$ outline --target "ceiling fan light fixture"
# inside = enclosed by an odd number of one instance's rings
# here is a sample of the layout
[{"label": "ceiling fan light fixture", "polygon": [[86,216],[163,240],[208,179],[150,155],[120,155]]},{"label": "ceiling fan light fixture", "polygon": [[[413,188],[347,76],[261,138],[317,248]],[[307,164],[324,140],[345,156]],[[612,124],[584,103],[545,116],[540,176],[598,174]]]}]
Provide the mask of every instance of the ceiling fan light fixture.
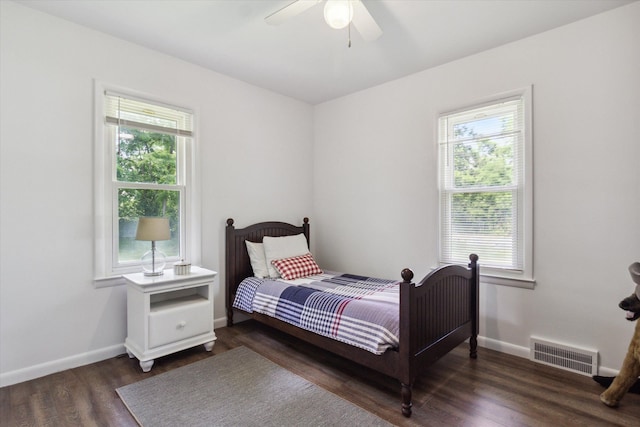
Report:
[{"label": "ceiling fan light fixture", "polygon": [[350,0],[327,0],[324,7],[324,17],[327,24],[334,29],[341,29],[346,27],[351,21],[353,17],[353,7]]}]

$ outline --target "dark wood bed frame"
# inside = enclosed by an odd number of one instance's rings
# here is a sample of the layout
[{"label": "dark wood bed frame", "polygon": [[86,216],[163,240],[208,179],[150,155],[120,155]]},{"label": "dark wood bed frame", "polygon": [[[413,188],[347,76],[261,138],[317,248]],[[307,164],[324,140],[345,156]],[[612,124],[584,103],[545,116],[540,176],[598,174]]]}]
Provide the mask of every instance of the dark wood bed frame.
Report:
[{"label": "dark wood bed frame", "polygon": [[[469,338],[471,359],[477,358],[479,274],[478,257],[471,253],[469,267],[456,265],[444,266],[433,271],[415,285],[412,281],[414,274],[409,268],[401,271],[399,341],[399,347],[380,355],[304,330],[285,322],[257,313],[249,313],[235,309],[251,318],[379,372],[399,380],[401,384],[402,414],[409,418],[411,414],[412,384],[423,370]],[[304,233],[309,244],[309,220],[305,217],[301,227],[282,222],[262,222],[240,229],[234,228],[234,219],[228,219],[226,229],[226,294],[227,326],[233,326],[233,305],[238,286],[242,280],[253,275],[245,241],[260,242],[265,235],[277,237]]]}]

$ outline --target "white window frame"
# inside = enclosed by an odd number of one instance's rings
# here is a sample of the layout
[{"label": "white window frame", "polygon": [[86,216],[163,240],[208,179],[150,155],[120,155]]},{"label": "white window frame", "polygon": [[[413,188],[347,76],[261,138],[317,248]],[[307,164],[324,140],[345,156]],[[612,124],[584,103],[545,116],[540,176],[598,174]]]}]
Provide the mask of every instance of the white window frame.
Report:
[{"label": "white window frame", "polygon": [[[439,147],[445,137],[442,133],[440,123],[445,117],[457,114],[461,114],[482,107],[500,103],[508,99],[521,98],[524,107],[523,128],[523,144],[520,151],[522,157],[523,167],[522,174],[517,185],[518,199],[522,201],[516,208],[516,212],[518,225],[517,229],[520,234],[521,245],[518,249],[522,262],[522,269],[511,269],[482,266],[482,257],[480,256],[479,262],[481,266],[481,278],[483,282],[532,289],[536,285],[533,273],[533,144],[532,121],[532,86],[520,89],[492,96],[473,102],[462,108],[453,109],[438,114],[436,126],[436,140]],[[440,264],[444,264],[442,253],[445,236],[446,218],[443,194],[450,192],[445,187],[444,176],[446,165],[446,155],[441,154],[443,150],[438,149],[439,223],[438,254]]]},{"label": "white window frame", "polygon": [[[197,167],[196,120],[196,112],[189,108],[178,107],[179,103],[164,100],[136,91],[111,85],[98,81],[94,81],[94,117],[95,121],[94,132],[94,285],[99,288],[124,284],[122,274],[142,271],[140,262],[125,263],[119,265],[114,261],[117,257],[118,226],[118,189],[123,187],[130,188],[147,188],[176,190],[180,191],[180,254],[183,259],[195,265],[200,265],[201,250],[200,185],[199,172]],[[189,138],[177,138],[178,163],[177,168],[178,181],[176,185],[165,186],[152,184],[118,183],[116,179],[116,161],[113,144],[116,135],[109,135],[111,126],[106,125],[104,104],[106,93],[113,93],[159,105],[168,106],[193,113],[194,127],[193,135]],[[166,269],[171,266],[173,259],[168,259]]]}]

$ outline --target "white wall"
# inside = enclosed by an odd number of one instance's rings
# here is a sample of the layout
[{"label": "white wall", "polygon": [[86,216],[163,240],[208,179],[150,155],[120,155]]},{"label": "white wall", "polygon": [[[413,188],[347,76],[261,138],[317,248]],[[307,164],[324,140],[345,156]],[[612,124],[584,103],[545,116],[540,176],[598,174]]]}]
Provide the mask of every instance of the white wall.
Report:
[{"label": "white wall", "polygon": [[585,20],[320,105],[315,107],[314,178],[314,223],[318,257],[322,265],[341,271],[399,278],[400,269],[411,266],[420,278],[436,265],[438,208],[437,189],[436,114],[497,94],[533,84],[534,180],[534,273],[538,283],[534,290],[481,284],[481,343],[526,357],[530,335],[600,351],[602,367],[619,370],[635,325],[626,321],[617,303],[635,289],[626,268],[640,256],[640,3],[635,3]]},{"label": "white wall", "polygon": [[[4,0],[0,4],[0,125],[0,385],[5,385],[123,353],[126,330],[125,292],[122,286],[96,289],[93,284],[93,79],[145,93],[197,110],[202,186],[202,265],[223,273],[225,219],[233,216],[238,226],[275,218],[297,223],[311,214],[311,169],[313,109],[308,105],[273,93]],[[216,281],[215,318],[224,325],[223,274]]]}]

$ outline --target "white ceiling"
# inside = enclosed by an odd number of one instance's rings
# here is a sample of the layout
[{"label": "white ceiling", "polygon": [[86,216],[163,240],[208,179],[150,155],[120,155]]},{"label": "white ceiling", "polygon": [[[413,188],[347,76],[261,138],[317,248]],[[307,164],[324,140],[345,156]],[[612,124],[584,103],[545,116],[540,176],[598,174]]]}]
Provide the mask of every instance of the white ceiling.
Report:
[{"label": "white ceiling", "polygon": [[288,4],[293,0],[17,0],[22,4],[182,59],[261,87],[313,104],[332,99],[585,18],[637,0],[362,0],[383,31],[383,35],[374,42],[364,42],[356,30],[351,32],[352,48],[347,47],[348,30],[333,30],[324,21],[322,4],[313,7],[279,26],[270,26],[263,21],[266,16]]}]

